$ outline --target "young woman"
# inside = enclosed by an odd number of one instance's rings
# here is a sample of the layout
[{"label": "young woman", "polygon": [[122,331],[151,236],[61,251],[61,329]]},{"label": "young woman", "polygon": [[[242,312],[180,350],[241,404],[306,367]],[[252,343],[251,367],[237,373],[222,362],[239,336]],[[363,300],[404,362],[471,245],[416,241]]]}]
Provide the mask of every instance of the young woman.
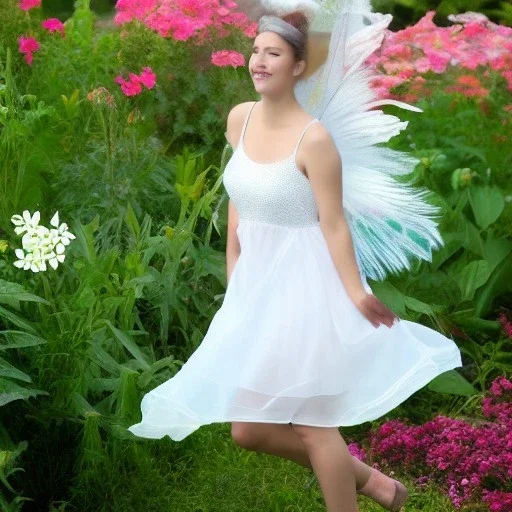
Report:
[{"label": "young woman", "polygon": [[342,187],[343,161],[328,129],[317,119],[309,115],[296,99],[295,87],[307,67],[308,18],[300,10],[280,16],[262,15],[248,68],[260,101],[237,104],[228,115],[226,137],[235,150],[222,176],[229,198],[226,258],[228,285],[222,306],[214,316],[202,343],[176,375],[145,395],[142,402],[143,420],[128,430],[141,437],[182,439],[201,426],[214,422],[232,422],[232,436],[239,446],[287,458],[314,470],[329,512],[357,512],[356,491],[371,497],[388,510],[399,511],[408,497],[404,485],[352,457],[338,427],[359,424],[387,413],[438,374],[461,365],[460,354],[454,342],[426,326],[402,320],[374,296],[358,264],[350,229],[344,213]]}]

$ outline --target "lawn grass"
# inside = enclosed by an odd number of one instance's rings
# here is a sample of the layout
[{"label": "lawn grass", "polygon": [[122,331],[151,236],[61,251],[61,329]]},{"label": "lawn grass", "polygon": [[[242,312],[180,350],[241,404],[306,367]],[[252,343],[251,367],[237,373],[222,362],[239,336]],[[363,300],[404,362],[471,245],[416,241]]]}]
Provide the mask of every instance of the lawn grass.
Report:
[{"label": "lawn grass", "polygon": [[[97,505],[92,505],[95,510],[109,511],[202,512],[317,512],[325,510],[321,493],[316,480],[309,489],[305,489],[313,474],[307,469],[281,458],[245,450],[237,446],[231,439],[229,423],[204,426],[179,443],[166,438],[161,440],[139,440],[125,444],[133,463],[126,464],[122,471],[113,471],[106,475],[102,485],[108,486],[110,498]],[[447,499],[433,487],[417,488],[406,475],[398,476],[409,489],[410,495],[406,508],[406,512],[451,512],[455,510]],[[359,496],[360,512],[381,512],[385,510],[366,497]]]}]

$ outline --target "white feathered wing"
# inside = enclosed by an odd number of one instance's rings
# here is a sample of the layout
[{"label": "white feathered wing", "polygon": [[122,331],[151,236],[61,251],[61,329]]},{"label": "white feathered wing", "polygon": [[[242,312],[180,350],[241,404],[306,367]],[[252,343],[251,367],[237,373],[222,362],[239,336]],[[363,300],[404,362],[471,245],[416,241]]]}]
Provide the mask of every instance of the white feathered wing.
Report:
[{"label": "white feathered wing", "polygon": [[396,273],[409,268],[414,257],[431,261],[432,250],[444,245],[435,220],[439,210],[427,202],[428,190],[415,188],[397,181],[392,175],[409,174],[419,161],[408,154],[377,145],[386,142],[406,127],[407,123],[376,108],[387,103],[418,112],[422,110],[406,103],[387,99],[379,100],[370,86],[372,72],[362,64],[381,44],[387,27],[392,19],[391,15],[373,13],[367,0],[329,0],[323,2],[310,29],[320,32],[331,32],[328,57],[325,62],[310,78],[298,82],[295,89],[296,98],[306,111],[320,120],[330,133],[342,158],[342,183],[344,211],[351,230],[358,265],[363,274],[374,280],[383,280],[389,272]]}]

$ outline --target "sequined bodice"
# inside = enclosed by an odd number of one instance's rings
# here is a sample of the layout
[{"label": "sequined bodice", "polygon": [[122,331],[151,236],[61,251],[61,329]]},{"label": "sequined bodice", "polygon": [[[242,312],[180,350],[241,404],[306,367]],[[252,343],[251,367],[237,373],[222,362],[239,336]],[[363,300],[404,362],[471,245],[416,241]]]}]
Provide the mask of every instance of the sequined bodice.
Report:
[{"label": "sequined bodice", "polygon": [[299,143],[307,128],[315,119],[306,126],[292,155],[287,158],[271,163],[259,163],[250,159],[245,152],[243,144],[243,138],[250,112],[245,121],[240,140],[224,171],[223,182],[229,196],[236,206],[240,219],[254,220],[267,223],[291,226],[305,226],[318,224],[318,212],[316,203],[309,180],[296,165],[296,154]]}]

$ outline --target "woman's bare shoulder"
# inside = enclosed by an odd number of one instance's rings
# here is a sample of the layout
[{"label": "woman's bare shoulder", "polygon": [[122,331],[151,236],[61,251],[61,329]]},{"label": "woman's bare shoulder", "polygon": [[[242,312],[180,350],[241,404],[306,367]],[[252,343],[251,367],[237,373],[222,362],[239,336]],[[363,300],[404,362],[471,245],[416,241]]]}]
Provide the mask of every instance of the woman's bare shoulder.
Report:
[{"label": "woman's bare shoulder", "polygon": [[311,125],[306,132],[303,144],[308,147],[313,147],[320,148],[323,150],[335,150],[336,148],[334,141],[328,129],[319,121],[318,121],[311,124]]},{"label": "woman's bare shoulder", "polygon": [[237,145],[238,139],[240,135],[243,123],[248,112],[254,102],[249,100],[248,102],[243,102],[233,106],[228,114],[227,119],[225,136],[229,143],[233,148]]}]

